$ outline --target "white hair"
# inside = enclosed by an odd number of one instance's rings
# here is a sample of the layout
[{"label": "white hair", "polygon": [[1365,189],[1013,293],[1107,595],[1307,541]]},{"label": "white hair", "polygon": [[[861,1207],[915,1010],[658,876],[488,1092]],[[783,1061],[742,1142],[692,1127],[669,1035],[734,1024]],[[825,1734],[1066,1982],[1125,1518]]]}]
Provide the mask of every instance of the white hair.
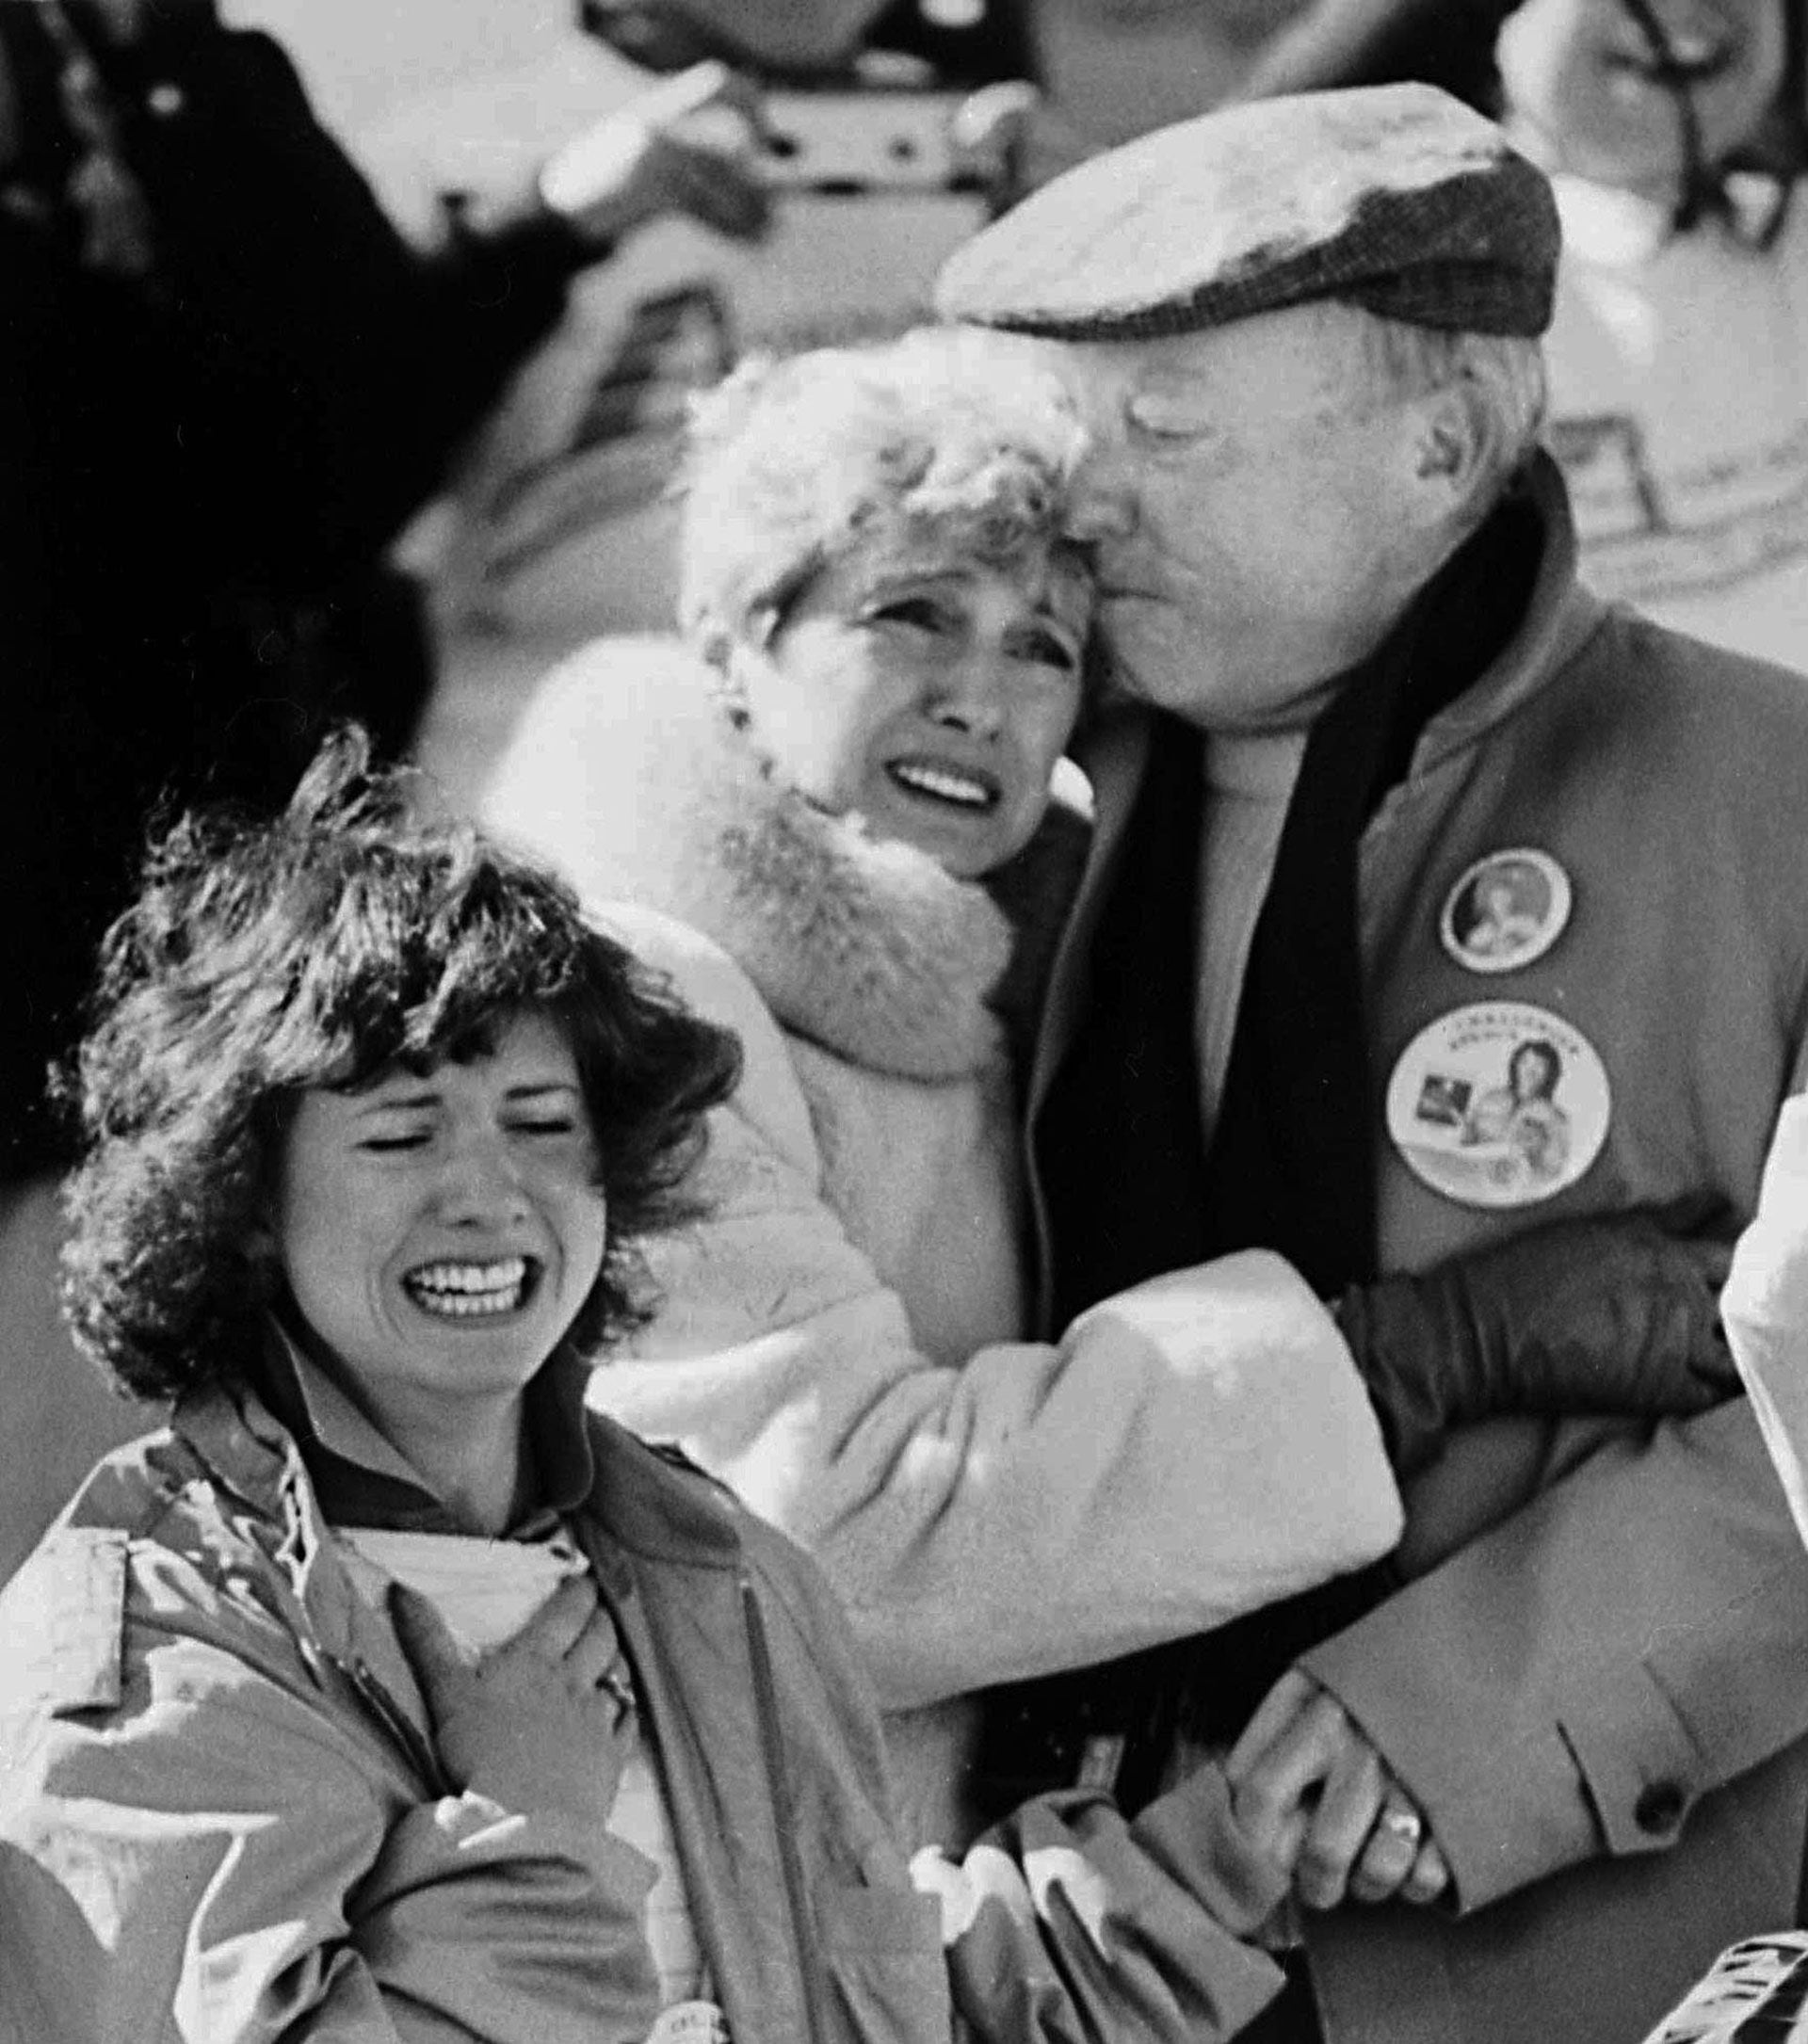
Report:
[{"label": "white hair", "polygon": [[1537,441],[1544,419],[1547,394],[1545,363],[1541,343],[1533,337],[1440,330],[1391,319],[1356,309],[1364,330],[1369,361],[1393,395],[1405,397],[1466,380],[1477,387],[1492,413],[1496,427],[1483,503],[1491,502],[1499,486],[1520,466]]},{"label": "white hair", "polygon": [[1019,338],[973,329],[930,326],[880,344],[815,350],[782,361],[753,360],[692,403],[680,551],[682,628],[705,649],[749,636],[761,611],[781,611],[826,563],[884,531],[932,536],[956,557],[1001,561],[1025,547],[1059,540],[1087,441],[1076,408],[1059,379],[1031,359]]}]

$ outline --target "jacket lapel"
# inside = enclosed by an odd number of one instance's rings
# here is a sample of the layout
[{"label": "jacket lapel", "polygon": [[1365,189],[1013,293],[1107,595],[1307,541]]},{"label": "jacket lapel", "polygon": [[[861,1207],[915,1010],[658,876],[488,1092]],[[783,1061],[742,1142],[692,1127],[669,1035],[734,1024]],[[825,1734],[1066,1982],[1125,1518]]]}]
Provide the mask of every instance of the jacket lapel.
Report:
[{"label": "jacket lapel", "polygon": [[731,1516],[714,1505],[701,1483],[674,1479],[647,1449],[592,1415],[598,1475],[589,1517],[578,1527],[631,1660],[664,1783],[698,1937],[707,1956],[714,1996],[724,2009],[733,2044],[806,2044],[815,2033],[799,1989],[807,1956],[799,1949],[779,1829],[798,1813],[778,1810],[742,1592],[747,1578]]}]

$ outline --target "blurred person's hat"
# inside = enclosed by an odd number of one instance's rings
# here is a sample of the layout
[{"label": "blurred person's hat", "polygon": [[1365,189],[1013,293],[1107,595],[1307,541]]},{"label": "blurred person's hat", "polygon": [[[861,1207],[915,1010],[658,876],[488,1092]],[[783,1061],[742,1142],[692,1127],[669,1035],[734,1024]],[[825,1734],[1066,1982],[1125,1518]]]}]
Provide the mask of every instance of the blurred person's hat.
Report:
[{"label": "blurred person's hat", "polygon": [[1549,324],[1560,235],[1550,183],[1489,121],[1434,87],[1404,84],[1289,97],[1231,107],[1158,130],[1091,159],[1056,179],[958,249],[939,274],[935,305],[944,317],[1051,338],[1084,341],[1146,338],[1201,330],[1318,299],[1342,298],[1396,320],[1451,330],[1537,336]]}]

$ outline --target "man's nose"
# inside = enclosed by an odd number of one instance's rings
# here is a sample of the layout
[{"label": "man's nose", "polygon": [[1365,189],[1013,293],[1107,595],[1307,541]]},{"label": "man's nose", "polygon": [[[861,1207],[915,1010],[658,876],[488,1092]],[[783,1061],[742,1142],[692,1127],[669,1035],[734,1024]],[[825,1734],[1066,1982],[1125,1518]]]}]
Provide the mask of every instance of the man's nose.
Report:
[{"label": "man's nose", "polygon": [[1128,538],[1138,522],[1136,482],[1133,465],[1121,450],[1101,447],[1087,455],[1072,486],[1066,523],[1069,538],[1085,545]]}]

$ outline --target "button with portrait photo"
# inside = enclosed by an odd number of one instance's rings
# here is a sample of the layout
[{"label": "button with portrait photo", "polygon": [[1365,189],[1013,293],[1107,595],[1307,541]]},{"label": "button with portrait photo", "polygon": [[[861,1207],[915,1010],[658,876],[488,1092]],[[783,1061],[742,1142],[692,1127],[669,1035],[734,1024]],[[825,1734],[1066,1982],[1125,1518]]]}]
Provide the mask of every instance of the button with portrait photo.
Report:
[{"label": "button with portrait photo", "polygon": [[1551,854],[1529,846],[1494,851],[1470,864],[1447,893],[1440,919],[1440,938],[1446,952],[1459,965],[1477,974],[1493,974],[1516,970],[1544,956],[1562,935],[1573,907],[1573,890],[1566,871]]},{"label": "button with portrait photo", "polygon": [[1590,1041],[1559,1015],[1527,1003],[1496,1002],[1467,1005],[1436,1018],[1415,1036],[1397,1058],[1389,1082],[1385,1107],[1388,1134],[1407,1167],[1430,1188],[1464,1205],[1486,1208],[1526,1207],[1546,1200],[1580,1179],[1600,1153],[1612,1110],[1607,1071]]}]

